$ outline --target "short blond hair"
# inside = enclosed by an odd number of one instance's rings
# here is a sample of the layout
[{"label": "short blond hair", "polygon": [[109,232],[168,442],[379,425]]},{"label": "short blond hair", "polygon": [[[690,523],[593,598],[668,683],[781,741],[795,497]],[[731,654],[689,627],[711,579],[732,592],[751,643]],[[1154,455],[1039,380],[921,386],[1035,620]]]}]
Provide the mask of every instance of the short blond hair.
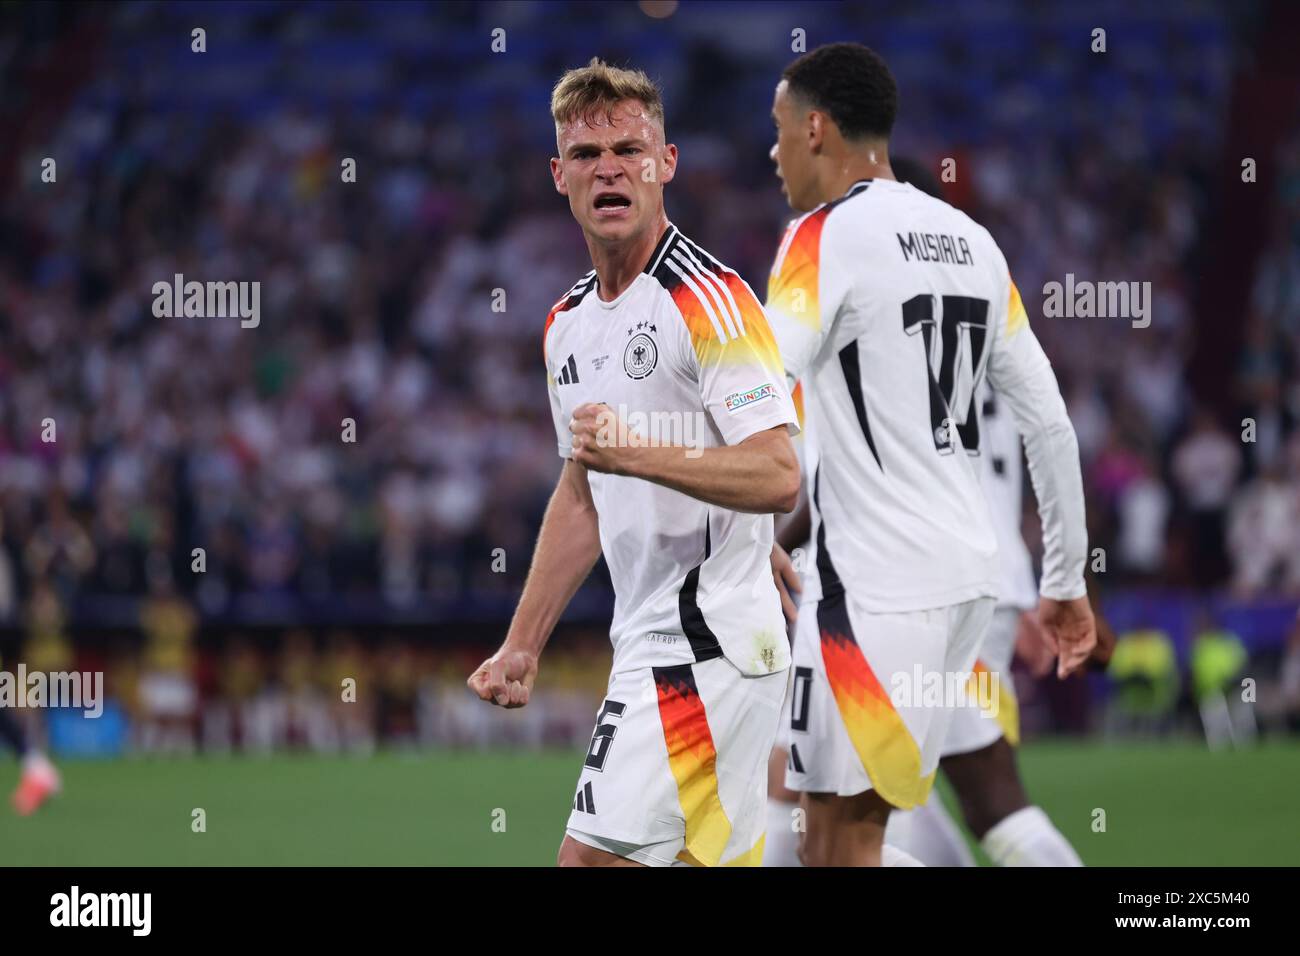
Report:
[{"label": "short blond hair", "polygon": [[593,57],[587,66],[566,71],[554,87],[551,99],[551,113],[558,128],[578,118],[586,119],[599,114],[612,123],[612,111],[616,104],[629,99],[639,101],[645,108],[646,116],[664,127],[664,111],[661,91],[644,71],[619,68],[607,64],[598,57]]}]

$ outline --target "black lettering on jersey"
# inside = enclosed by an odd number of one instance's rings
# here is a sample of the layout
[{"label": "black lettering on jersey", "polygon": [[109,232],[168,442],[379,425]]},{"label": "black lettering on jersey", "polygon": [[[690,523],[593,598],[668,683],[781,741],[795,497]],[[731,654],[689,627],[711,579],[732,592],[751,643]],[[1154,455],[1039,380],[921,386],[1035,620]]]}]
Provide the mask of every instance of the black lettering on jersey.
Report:
[{"label": "black lettering on jersey", "polygon": [[968,242],[962,237],[924,233],[908,232],[906,240],[902,234],[895,233],[905,261],[938,262],[960,265],[974,265],[974,260]]}]

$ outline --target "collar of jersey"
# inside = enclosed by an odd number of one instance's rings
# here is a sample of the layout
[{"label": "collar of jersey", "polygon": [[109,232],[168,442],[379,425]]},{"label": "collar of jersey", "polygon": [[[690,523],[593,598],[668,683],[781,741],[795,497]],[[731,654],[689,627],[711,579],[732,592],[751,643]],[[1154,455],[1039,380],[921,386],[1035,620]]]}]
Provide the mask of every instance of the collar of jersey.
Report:
[{"label": "collar of jersey", "polygon": [[662,258],[662,254],[673,235],[677,233],[676,226],[670,222],[664,232],[660,237],[645,267],[616,299],[606,302],[599,296],[600,282],[598,276],[594,290],[596,303],[603,309],[612,309],[617,307],[632,291],[644,276],[651,274],[653,266],[657,265],[657,261]]}]

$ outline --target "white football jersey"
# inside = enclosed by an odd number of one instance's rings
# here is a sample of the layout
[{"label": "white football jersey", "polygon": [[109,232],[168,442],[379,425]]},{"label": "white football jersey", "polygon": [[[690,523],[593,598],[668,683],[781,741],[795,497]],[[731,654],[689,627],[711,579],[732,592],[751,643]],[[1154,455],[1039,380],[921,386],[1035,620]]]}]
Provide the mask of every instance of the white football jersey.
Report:
[{"label": "white football jersey", "polygon": [[770,276],[767,310],[789,378],[807,382],[806,421],[813,521],[811,568],[803,598],[810,601],[847,590],[870,612],[927,610],[1000,593],[997,539],[978,475],[981,432],[975,392],[985,376],[1007,401],[1023,431],[1037,436],[1029,450],[1048,546],[1041,593],[1060,598],[1080,596],[1086,544],[1077,448],[1051,368],[1033,333],[1002,254],[986,230],[963,213],[907,184],[877,180],[857,182],[847,193],[790,223]]},{"label": "white football jersey", "polygon": [[[607,403],[637,432],[655,443],[687,446],[684,452],[739,443],[758,432],[778,426],[798,427],[776,344],[761,306],[745,282],[670,225],[641,273],[617,300],[601,301],[595,271],[580,280],[550,312],[544,337],[544,354],[559,455],[571,458],[570,418],[578,404]],[[610,634],[614,647],[614,671],[697,662],[724,656],[746,675],[787,669],[790,659],[783,615],[770,568],[773,515],[746,514],[713,505],[641,478],[587,473],[599,520],[600,540],[617,598]]]},{"label": "white football jersey", "polygon": [[980,413],[980,441],[981,479],[997,539],[1001,574],[998,598],[999,606],[1028,611],[1037,607],[1037,590],[1031,557],[1022,535],[1023,493],[1023,455],[1021,439],[1010,411],[985,379],[977,391],[977,401]]}]

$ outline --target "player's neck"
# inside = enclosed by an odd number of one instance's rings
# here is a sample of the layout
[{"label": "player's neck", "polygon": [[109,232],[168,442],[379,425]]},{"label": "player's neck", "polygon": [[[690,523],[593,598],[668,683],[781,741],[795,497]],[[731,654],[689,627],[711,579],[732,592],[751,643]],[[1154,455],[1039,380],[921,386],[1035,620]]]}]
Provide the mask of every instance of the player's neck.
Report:
[{"label": "player's neck", "polygon": [[840,198],[857,182],[876,179],[895,180],[895,176],[889,163],[887,143],[870,143],[847,150],[835,158],[830,164],[823,178],[820,201],[829,202]]},{"label": "player's neck", "polygon": [[598,297],[603,301],[612,301],[624,293],[645,267],[651,255],[669,224],[665,213],[661,211],[652,227],[622,243],[611,244],[599,243],[588,236],[587,241],[592,262],[598,277]]}]

